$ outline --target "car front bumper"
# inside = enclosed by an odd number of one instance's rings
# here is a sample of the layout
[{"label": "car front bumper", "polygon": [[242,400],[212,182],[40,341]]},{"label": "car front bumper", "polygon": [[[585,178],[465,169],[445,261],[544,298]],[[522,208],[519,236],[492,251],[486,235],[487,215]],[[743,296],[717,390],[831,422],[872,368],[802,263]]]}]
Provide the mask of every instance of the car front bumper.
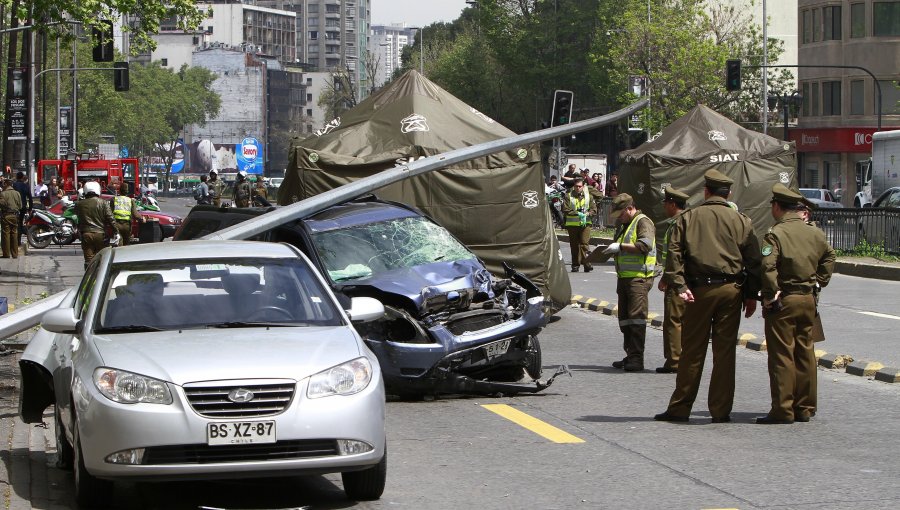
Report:
[{"label": "car front bumper", "polygon": [[[172,386],[174,402],[170,405],[150,404],[120,404],[109,400],[90,385],[90,396],[76,402],[79,430],[85,466],[93,476],[112,479],[120,478],[157,480],[226,478],[270,475],[278,473],[326,473],[358,470],[379,463],[385,452],[384,405],[384,388],[377,370],[369,386],[358,394],[306,399],[306,380],[297,383],[293,400],[281,414],[267,417],[214,419],[201,416],[190,407],[182,388]],[[274,421],[277,443],[211,446],[207,444],[207,424],[221,422],[259,422]],[[142,464],[121,464],[108,461],[108,455],[133,449],[144,449]],[[361,441],[373,446],[372,450],[364,453],[340,455],[336,442],[340,439]]]}]

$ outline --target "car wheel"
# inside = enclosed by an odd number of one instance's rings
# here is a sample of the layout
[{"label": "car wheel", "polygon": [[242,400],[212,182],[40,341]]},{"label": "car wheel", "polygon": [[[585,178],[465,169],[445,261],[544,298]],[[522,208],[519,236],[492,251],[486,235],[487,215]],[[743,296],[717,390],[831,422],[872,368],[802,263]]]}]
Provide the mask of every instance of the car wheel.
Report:
[{"label": "car wheel", "polygon": [[367,469],[361,471],[345,472],[341,475],[346,495],[350,499],[358,501],[376,500],[380,498],[383,493],[386,482],[387,460],[387,447],[385,444],[385,451],[384,455],[379,463]]},{"label": "car wheel", "polygon": [[54,406],[54,417],[56,429],[57,468],[68,470],[72,470],[74,461],[74,450],[67,438],[63,426],[60,413],[58,406]]},{"label": "car wheel", "polygon": [[537,336],[530,336],[526,342],[525,347],[526,351],[525,362],[525,372],[533,379],[539,379],[542,373],[542,359],[540,343]]},{"label": "car wheel", "polygon": [[83,453],[80,441],[79,428],[77,422],[73,425],[74,431],[75,445],[74,452],[76,501],[80,507],[87,508],[103,506],[110,498],[113,487],[112,482],[96,478],[87,471],[84,464]]},{"label": "car wheel", "polygon": [[27,237],[29,245],[34,248],[41,249],[48,247],[52,241],[52,235],[43,236],[39,238],[38,236],[53,231],[46,225],[33,225],[28,227],[27,232]]}]

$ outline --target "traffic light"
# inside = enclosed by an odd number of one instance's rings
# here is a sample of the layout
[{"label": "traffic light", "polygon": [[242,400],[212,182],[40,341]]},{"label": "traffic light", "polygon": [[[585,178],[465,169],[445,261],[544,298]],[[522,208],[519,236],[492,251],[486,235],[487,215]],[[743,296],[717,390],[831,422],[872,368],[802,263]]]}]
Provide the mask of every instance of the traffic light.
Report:
[{"label": "traffic light", "polygon": [[562,90],[556,90],[554,94],[553,108],[551,118],[551,127],[554,127],[567,124],[571,122],[571,116],[573,105],[574,94],[572,91]]},{"label": "traffic light", "polygon": [[726,61],[726,87],[727,91],[736,91],[741,90],[741,59],[730,59]]},{"label": "traffic light", "polygon": [[129,76],[129,66],[128,62],[114,62],[114,90],[120,92],[128,91],[130,87]]},{"label": "traffic light", "polygon": [[93,27],[92,31],[94,43],[93,52],[93,61],[98,62],[112,62],[114,58],[113,33],[113,23],[109,20],[100,20],[100,26]]}]

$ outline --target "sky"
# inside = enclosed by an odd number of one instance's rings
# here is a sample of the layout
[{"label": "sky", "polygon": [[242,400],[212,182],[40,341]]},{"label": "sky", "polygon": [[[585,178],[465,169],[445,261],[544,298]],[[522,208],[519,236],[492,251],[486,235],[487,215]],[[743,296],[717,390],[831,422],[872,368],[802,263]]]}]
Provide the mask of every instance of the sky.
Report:
[{"label": "sky", "polygon": [[465,0],[371,0],[371,23],[377,25],[399,23],[404,23],[408,26],[426,26],[432,23],[442,21],[449,22],[457,19],[466,6]]}]

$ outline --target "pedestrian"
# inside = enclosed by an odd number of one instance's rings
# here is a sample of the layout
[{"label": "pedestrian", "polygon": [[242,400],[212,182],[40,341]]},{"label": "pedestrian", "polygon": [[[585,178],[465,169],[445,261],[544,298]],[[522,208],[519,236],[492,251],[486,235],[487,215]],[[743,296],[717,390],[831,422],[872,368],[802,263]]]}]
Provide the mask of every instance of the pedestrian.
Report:
[{"label": "pedestrian", "polygon": [[86,269],[96,253],[104,248],[104,243],[107,227],[113,232],[117,232],[117,226],[109,202],[100,198],[100,186],[98,182],[91,181],[84,184],[84,198],[76,201],[75,212],[78,219],[78,225]]},{"label": "pedestrian", "polygon": [[755,313],[760,281],[761,256],[758,241],[748,217],[732,209],[727,203],[733,180],[713,168],[705,173],[704,202],[677,217],[671,231],[664,277],[668,286],[673,286],[686,304],[682,322],[682,352],[678,365],[675,388],[666,411],[653,417],[660,421],[687,422],[699,389],[707,347],[711,338],[713,353],[713,369],[709,386],[708,407],[714,423],[729,423],[734,394],[736,348],[741,309],[745,309],[745,318]]},{"label": "pedestrian", "polygon": [[0,192],[0,225],[2,225],[2,237],[0,237],[0,245],[2,245],[2,258],[18,258],[19,232],[19,214],[23,207],[20,192],[13,188],[12,180],[4,177],[2,180],[2,192]]},{"label": "pedestrian", "polygon": [[20,209],[18,222],[19,228],[19,234],[17,238],[17,244],[22,244],[21,240],[22,240],[21,236],[26,233],[24,225],[24,219],[27,213],[33,211],[33,199],[31,191],[25,177],[25,174],[22,170],[16,173],[16,181],[13,186],[20,194],[22,204],[22,208]]},{"label": "pedestrian", "polygon": [[47,184],[44,182],[37,181],[32,191],[33,197],[37,197],[41,202],[46,195],[47,189]]},{"label": "pedestrian", "polygon": [[[685,307],[685,302],[678,294],[674,286],[669,284],[667,280],[663,275],[658,282],[658,290],[664,293],[663,342],[663,350],[665,361],[663,366],[655,368],[657,373],[676,373],[681,353],[682,319]],[[672,187],[667,187],[664,192],[663,208],[668,218],[666,222],[666,230],[659,251],[659,265],[664,268],[668,252],[668,246],[671,234],[671,230],[676,218],[686,209],[686,204],[689,196],[683,192]]]},{"label": "pedestrian", "polygon": [[818,289],[826,287],[833,273],[836,253],[828,243],[822,230],[806,223],[797,210],[805,206],[801,195],[778,183],[773,186],[772,193],[771,211],[776,223],[767,233],[762,244],[762,297],[772,404],[767,415],[756,419],[757,424],[789,424],[795,421],[806,422],[817,412],[817,366],[812,335],[816,313],[816,296]]},{"label": "pedestrian", "polygon": [[221,200],[223,196],[225,188],[224,182],[220,179],[219,179],[217,170],[214,169],[209,172],[208,184],[210,191],[212,203],[218,208],[221,204]]},{"label": "pedestrian", "polygon": [[58,186],[56,177],[52,177],[49,182],[47,186],[47,201],[44,206],[49,206],[57,201],[62,198],[62,191]]},{"label": "pedestrian", "polygon": [[642,371],[644,367],[644,355],[648,310],[648,296],[655,275],[656,257],[655,227],[652,220],[635,207],[632,197],[626,193],[621,193],[613,201],[610,219],[618,226],[613,242],[602,253],[609,255],[614,255],[617,275],[618,319],[620,330],[624,336],[623,345],[626,357],[620,361],[613,362],[612,366],[630,372]]},{"label": "pedestrian", "polygon": [[615,198],[619,194],[617,185],[618,177],[616,173],[610,174],[610,178],[606,185],[606,194],[608,197]]},{"label": "pedestrian", "polygon": [[582,264],[586,273],[593,270],[592,264],[586,260],[589,253],[591,230],[591,220],[596,214],[597,209],[596,200],[585,186],[584,182],[580,177],[576,177],[567,199],[563,201],[563,213],[565,220],[565,227],[568,233],[572,260],[572,272],[578,272]]},{"label": "pedestrian", "polygon": [[249,207],[252,192],[249,181],[247,179],[247,171],[239,171],[238,173],[233,192],[233,201],[235,207]]},{"label": "pedestrian", "polygon": [[580,176],[576,164],[570,163],[566,171],[561,178],[562,183],[566,188],[568,190],[572,188],[575,183],[575,179]]},{"label": "pedestrian", "polygon": [[602,176],[600,173],[596,172],[592,175],[592,178],[594,182],[594,186],[602,195],[603,191],[603,187]]},{"label": "pedestrian", "polygon": [[253,191],[253,196],[262,198],[265,201],[267,201],[267,191],[265,183],[262,177],[256,180],[256,185]]},{"label": "pedestrian", "polygon": [[141,222],[146,222],[146,218],[139,214],[136,200],[126,195],[120,194],[121,184],[117,181],[112,181],[114,196],[111,201],[112,211],[115,222],[115,227],[120,239],[121,245],[129,245],[132,235],[133,221],[137,220]]},{"label": "pedestrian", "polygon": [[198,184],[198,188],[196,192],[196,200],[198,205],[209,205],[211,202],[211,198],[210,189],[208,183],[208,177],[205,175],[200,175],[200,183]]}]

